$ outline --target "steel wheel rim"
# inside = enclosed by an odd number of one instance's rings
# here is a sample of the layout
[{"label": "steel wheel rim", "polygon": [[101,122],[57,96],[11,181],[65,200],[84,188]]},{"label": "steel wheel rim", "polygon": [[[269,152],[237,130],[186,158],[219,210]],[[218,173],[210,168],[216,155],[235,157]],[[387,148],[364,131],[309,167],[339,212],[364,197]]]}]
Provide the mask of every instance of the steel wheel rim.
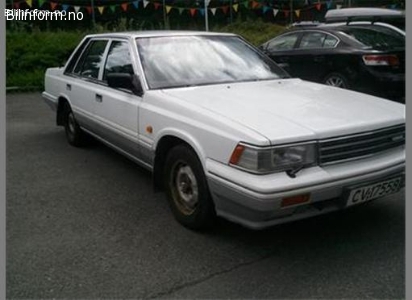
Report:
[{"label": "steel wheel rim", "polygon": [[170,184],[171,184],[173,200],[177,207],[183,214],[188,215],[193,214],[197,207],[199,200],[199,193],[197,181],[194,173],[191,167],[185,163],[181,161],[175,163],[172,169],[172,176]]},{"label": "steel wheel rim", "polygon": [[326,80],[326,84],[332,86],[341,88],[345,88],[345,84],[342,78],[338,76],[331,76]]}]

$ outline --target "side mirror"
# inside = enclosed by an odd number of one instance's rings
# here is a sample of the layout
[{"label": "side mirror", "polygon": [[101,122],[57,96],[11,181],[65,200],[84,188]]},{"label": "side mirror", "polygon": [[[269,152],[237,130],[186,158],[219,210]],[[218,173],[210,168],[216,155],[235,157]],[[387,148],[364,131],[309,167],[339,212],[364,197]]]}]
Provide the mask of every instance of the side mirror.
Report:
[{"label": "side mirror", "polygon": [[143,96],[143,89],[140,80],[138,76],[134,74],[122,73],[109,73],[106,77],[109,87],[118,88],[122,88],[130,90],[135,94],[139,96]]}]

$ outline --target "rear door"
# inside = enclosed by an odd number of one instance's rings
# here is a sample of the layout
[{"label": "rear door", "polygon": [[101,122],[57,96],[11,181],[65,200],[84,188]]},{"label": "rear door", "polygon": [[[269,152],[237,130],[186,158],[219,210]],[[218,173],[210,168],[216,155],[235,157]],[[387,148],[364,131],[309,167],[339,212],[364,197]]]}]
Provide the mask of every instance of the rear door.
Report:
[{"label": "rear door", "polygon": [[290,63],[294,65],[294,71],[297,77],[307,80],[320,82],[327,74],[337,68],[336,63],[339,59],[339,53],[335,51],[335,49],[339,43],[339,39],[334,35],[321,31],[314,30],[312,31],[305,31],[296,47],[295,54]]},{"label": "rear door", "polygon": [[93,131],[96,129],[96,125],[94,114],[95,107],[94,96],[100,90],[101,84],[99,78],[99,74],[108,43],[108,39],[98,39],[91,39],[78,60],[72,71],[68,75],[72,78],[66,85],[66,92],[70,100],[71,107],[79,124],[83,127]]}]

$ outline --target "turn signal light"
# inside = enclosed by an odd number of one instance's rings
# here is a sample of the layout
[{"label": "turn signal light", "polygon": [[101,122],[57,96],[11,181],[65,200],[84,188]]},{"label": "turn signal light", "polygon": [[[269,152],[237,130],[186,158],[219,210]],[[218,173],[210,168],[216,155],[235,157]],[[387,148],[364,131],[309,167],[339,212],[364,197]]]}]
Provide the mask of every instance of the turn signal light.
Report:
[{"label": "turn signal light", "polygon": [[286,207],[301,204],[306,203],[310,201],[310,194],[301,194],[303,195],[299,195],[290,197],[283,198],[281,203],[281,207]]},{"label": "turn signal light", "polygon": [[243,145],[237,145],[232,154],[229,163],[235,165],[238,163],[241,156],[245,148]]}]

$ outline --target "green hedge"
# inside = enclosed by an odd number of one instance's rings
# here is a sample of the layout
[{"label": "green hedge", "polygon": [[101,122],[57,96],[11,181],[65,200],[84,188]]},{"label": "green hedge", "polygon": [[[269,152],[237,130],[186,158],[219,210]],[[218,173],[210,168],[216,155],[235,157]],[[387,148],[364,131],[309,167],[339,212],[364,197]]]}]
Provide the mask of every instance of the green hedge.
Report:
[{"label": "green hedge", "polygon": [[[10,31],[6,32],[6,72],[7,76],[6,83],[6,87],[33,88],[40,90],[43,88],[44,74],[46,69],[50,67],[54,67],[63,65],[73,50],[88,32],[67,31],[47,32],[35,31],[31,33],[19,30],[14,32]],[[284,27],[260,21],[251,21],[247,22],[239,22],[223,27],[219,27],[213,28],[214,31],[225,32],[233,32],[241,35],[255,45],[259,45],[283,31]],[[97,32],[108,31],[103,28],[99,28]]]},{"label": "green hedge", "polygon": [[229,32],[241,35],[247,40],[256,46],[258,46],[285,31],[286,27],[270,23],[267,23],[260,20],[255,21],[236,22],[226,26],[222,27],[213,28],[214,31],[223,32]]},{"label": "green hedge", "polygon": [[12,87],[16,86],[21,87],[37,87],[41,89],[43,85],[44,75],[45,70],[49,67],[62,65],[83,37],[85,33],[75,32],[33,32],[31,33],[18,31],[16,32],[6,32],[6,87]]}]

